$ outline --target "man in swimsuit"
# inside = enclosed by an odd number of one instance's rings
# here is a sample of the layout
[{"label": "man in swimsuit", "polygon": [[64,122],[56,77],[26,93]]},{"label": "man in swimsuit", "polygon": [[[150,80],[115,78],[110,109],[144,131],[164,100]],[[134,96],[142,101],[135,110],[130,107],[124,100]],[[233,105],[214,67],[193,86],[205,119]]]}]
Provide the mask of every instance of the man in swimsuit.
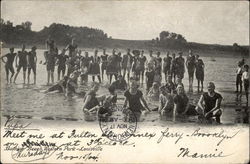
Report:
[{"label": "man in swimsuit", "polygon": [[165,56],[163,60],[164,62],[163,67],[163,71],[165,75],[165,80],[167,83],[168,79],[166,78],[170,77],[168,76],[172,74],[170,74],[171,70],[170,72],[171,64],[172,57],[169,56],[169,52],[167,52],[167,56],[166,57]]},{"label": "man in swimsuit", "polygon": [[62,78],[64,77],[66,68],[66,62],[68,58],[69,57],[65,54],[66,50],[64,49],[63,49],[60,55],[57,56],[58,62],[58,81],[60,80],[61,72],[62,74]]},{"label": "man in swimsuit", "polygon": [[[11,84],[12,80],[12,76],[13,77],[15,72],[13,67],[13,63],[16,55],[16,53],[14,53],[14,48],[12,48],[14,47],[10,48],[10,53],[7,54],[1,57],[2,61],[5,63],[5,69],[6,73],[7,85],[9,82],[10,81]],[[9,70],[11,72],[11,76],[9,80]],[[7,58],[7,61],[3,61],[5,60],[2,58]]]},{"label": "man in swimsuit", "polygon": [[182,52],[179,52],[179,57],[176,58],[176,70],[177,78],[181,79],[182,82],[183,77],[184,79],[185,67],[185,60],[182,56]]},{"label": "man in swimsuit", "polygon": [[[23,82],[25,85],[26,79],[26,75],[27,63],[27,59],[28,53],[29,52],[25,51],[25,45],[22,46],[22,51],[18,51],[18,52],[15,62],[17,70],[17,71],[14,78],[14,84],[15,82],[17,77],[22,67],[23,69]],[[18,59],[18,63],[17,61]]]},{"label": "man in swimsuit", "polygon": [[[107,62],[108,56],[108,54],[106,54],[106,49],[103,49],[103,55],[101,55],[101,72],[102,82],[104,79],[104,70],[107,70],[107,66],[108,60]],[[108,76],[107,74],[107,78],[108,80]]]},{"label": "man in swimsuit", "polygon": [[123,77],[125,80],[126,71],[127,73],[127,77],[129,83],[130,75],[130,71],[132,66],[133,60],[133,58],[130,52],[130,49],[127,49],[127,54],[123,56],[122,63],[123,73]]},{"label": "man in swimsuit", "polygon": [[196,60],[194,55],[193,54],[191,50],[189,50],[189,55],[187,57],[186,62],[186,66],[188,71],[189,79],[189,92],[193,92],[193,81],[194,77],[195,65],[195,60]]},{"label": "man in swimsuit", "polygon": [[28,63],[27,62],[28,70],[28,85],[30,81],[30,77],[31,69],[32,69],[34,77],[34,84],[36,84],[36,68],[37,60],[36,51],[36,47],[34,46],[28,54],[28,61],[27,59]]},{"label": "man in swimsuit", "polygon": [[213,117],[215,117],[217,123],[221,123],[220,120],[221,114],[222,116],[222,111],[220,108],[221,103],[222,99],[222,97],[219,93],[215,92],[215,85],[213,82],[209,82],[207,87],[208,91],[208,92],[203,93],[200,98],[198,103],[198,107],[196,109],[199,114],[200,114],[200,117],[204,118],[209,122],[211,122]]},{"label": "man in swimsuit", "polygon": [[144,52],[142,49],[141,54],[141,56],[139,58],[140,72],[140,76],[142,77],[142,85],[144,81],[145,64],[147,62],[147,58],[144,56]]},{"label": "man in swimsuit", "polygon": [[50,83],[50,79],[51,77],[51,82],[54,83],[54,75],[55,63],[57,55],[56,51],[55,50],[51,50],[51,52],[50,50],[47,56],[47,64],[46,62],[47,66],[46,64],[47,72],[47,85],[51,84]]}]

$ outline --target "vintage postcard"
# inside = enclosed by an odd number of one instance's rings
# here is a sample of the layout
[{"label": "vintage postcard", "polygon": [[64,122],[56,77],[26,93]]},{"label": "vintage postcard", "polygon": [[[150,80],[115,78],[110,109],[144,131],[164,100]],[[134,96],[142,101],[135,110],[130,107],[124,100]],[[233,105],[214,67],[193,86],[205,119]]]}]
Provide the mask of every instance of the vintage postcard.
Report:
[{"label": "vintage postcard", "polygon": [[1,163],[178,163],[238,163],[249,163],[249,52],[249,1],[157,1],[109,0],[105,1],[71,0],[1,0],[1,11],[0,39],[1,43],[0,66],[1,70],[0,87],[1,148],[0,159]]}]

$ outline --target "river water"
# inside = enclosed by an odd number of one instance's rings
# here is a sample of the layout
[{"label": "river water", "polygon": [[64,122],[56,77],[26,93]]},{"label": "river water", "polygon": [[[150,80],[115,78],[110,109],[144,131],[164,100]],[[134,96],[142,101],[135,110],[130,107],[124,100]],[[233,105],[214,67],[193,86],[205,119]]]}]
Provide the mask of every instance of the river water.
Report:
[{"label": "river water", "polygon": [[[37,85],[27,85],[22,84],[22,69],[20,72],[16,82],[18,84],[6,84],[4,66],[2,62],[1,67],[1,112],[3,116],[15,115],[17,117],[22,118],[33,119],[56,120],[79,121],[83,121],[82,106],[83,102],[81,97],[65,98],[63,94],[57,93],[52,93],[46,94],[42,92],[47,89],[46,82],[47,74],[45,65],[39,63],[40,61],[44,61],[43,54],[44,50],[37,49],[38,62],[37,67]],[[203,57],[201,53],[200,55],[205,64],[205,76],[204,87],[205,91],[207,82],[211,81],[215,82],[217,91],[222,94],[223,98],[222,106],[223,110],[222,121],[223,124],[233,124],[236,122],[243,122],[243,118],[249,120],[249,115],[242,111],[246,106],[246,99],[243,94],[241,98],[234,93],[235,89],[236,67],[238,61],[242,59],[238,57],[212,57],[217,61],[212,61],[210,57]],[[153,112],[145,117],[145,122],[151,122],[155,125],[162,124],[162,120],[160,120],[157,112]],[[194,93],[189,96],[194,104],[197,102],[200,95],[197,92],[197,82],[195,79],[194,84]],[[105,79],[97,93],[101,95],[107,93],[107,79]],[[88,90],[92,80],[89,76],[89,83],[78,88],[79,90],[84,91]],[[188,88],[188,76],[186,71],[183,82],[186,89]],[[118,104],[122,104],[124,100],[123,93],[118,93],[118,97],[120,97]],[[9,49],[3,49],[1,54],[6,54]],[[151,107],[155,107],[155,103],[149,103]],[[33,81],[33,75],[31,72],[31,84]],[[145,92],[145,85],[140,88]],[[55,72],[55,79],[57,79],[56,67]],[[89,55],[93,55],[93,50],[91,50]],[[245,63],[250,63],[248,58]],[[107,53],[111,54],[111,50]]]}]

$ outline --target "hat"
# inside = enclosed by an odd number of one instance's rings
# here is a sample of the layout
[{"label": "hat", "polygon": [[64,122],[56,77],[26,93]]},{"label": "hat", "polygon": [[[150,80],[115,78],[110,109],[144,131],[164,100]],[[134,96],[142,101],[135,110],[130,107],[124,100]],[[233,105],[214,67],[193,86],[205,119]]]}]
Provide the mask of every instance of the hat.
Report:
[{"label": "hat", "polygon": [[37,49],[36,46],[34,46],[30,49],[35,50]]}]

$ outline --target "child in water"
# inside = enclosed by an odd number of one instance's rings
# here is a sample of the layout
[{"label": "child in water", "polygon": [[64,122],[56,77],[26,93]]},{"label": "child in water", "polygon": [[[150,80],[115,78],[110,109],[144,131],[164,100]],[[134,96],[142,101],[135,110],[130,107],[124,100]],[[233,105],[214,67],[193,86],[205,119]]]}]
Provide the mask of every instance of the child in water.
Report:
[{"label": "child in water", "polygon": [[154,82],[152,87],[150,89],[147,96],[151,101],[159,101],[159,99],[160,91],[159,86],[157,82]]}]

